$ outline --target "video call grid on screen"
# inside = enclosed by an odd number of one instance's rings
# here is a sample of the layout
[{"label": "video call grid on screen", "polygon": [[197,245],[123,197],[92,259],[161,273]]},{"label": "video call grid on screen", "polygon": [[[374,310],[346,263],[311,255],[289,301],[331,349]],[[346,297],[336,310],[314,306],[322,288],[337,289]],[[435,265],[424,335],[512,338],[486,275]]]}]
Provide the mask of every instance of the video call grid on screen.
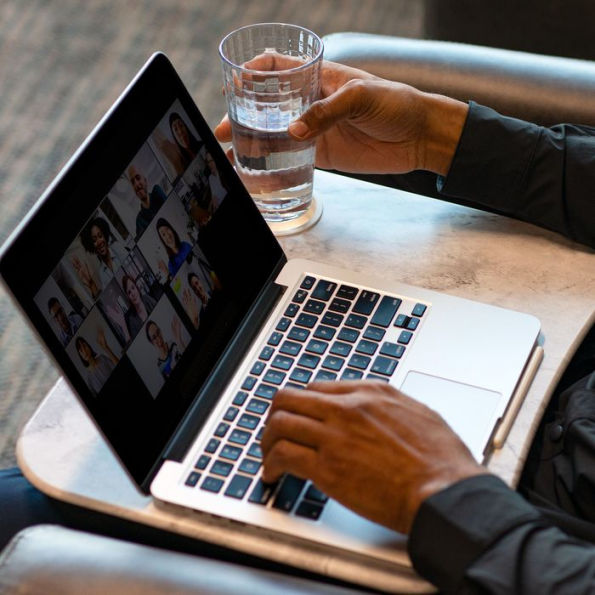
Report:
[{"label": "video call grid on screen", "polygon": [[220,284],[216,274],[200,247],[201,230],[205,229],[227,193],[212,158],[179,101],[176,100],[144,143],[83,226],[35,296],[35,303],[45,317],[92,394],[100,396],[103,386],[125,357],[131,363],[152,397],[156,398],[199,327],[203,313]]}]

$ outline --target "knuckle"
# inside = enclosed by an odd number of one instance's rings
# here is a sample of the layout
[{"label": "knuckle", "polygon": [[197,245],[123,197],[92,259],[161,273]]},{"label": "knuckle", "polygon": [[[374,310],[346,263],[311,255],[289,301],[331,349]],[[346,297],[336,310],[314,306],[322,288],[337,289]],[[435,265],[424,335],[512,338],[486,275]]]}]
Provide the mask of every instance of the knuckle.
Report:
[{"label": "knuckle", "polygon": [[315,120],[322,120],[326,119],[329,115],[329,105],[327,100],[324,99],[314,102],[308,111],[308,115]]}]

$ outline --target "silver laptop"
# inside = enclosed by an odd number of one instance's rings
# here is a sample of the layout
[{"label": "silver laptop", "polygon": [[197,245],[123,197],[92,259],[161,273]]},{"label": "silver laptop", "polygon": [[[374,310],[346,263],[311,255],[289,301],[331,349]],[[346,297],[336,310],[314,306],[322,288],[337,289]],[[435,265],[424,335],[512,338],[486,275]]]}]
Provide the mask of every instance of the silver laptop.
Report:
[{"label": "silver laptop", "polygon": [[408,564],[403,536],[361,518],[330,499],[308,480],[288,475],[274,485],[262,483],[260,439],[267,413],[277,391],[284,386],[303,388],[310,382],[367,379],[388,383],[437,410],[465,442],[479,462],[489,455],[503,421],[513,414],[539,363],[535,353],[540,323],[532,316],[382,279],[380,270],[367,276],[314,262],[287,260],[166,56],[154,54],[3,247],[0,264],[3,280],[135,484],[159,502],[200,511],[215,522],[230,523],[280,539],[396,564]]}]

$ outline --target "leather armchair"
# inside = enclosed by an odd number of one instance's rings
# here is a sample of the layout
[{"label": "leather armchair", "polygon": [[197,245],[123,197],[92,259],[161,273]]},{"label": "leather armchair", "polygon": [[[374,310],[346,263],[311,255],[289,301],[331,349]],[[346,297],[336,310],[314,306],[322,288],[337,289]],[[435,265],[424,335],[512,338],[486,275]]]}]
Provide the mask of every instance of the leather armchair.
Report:
[{"label": "leather armchair", "polygon": [[363,69],[387,79],[406,83],[426,91],[441,93],[463,100],[472,100],[493,108],[501,113],[545,125],[565,122],[595,126],[595,62],[527,53],[452,42],[412,39],[346,32],[328,35],[324,38],[326,59],[343,63]]},{"label": "leather armchair", "polygon": [[52,525],[40,525],[23,530],[15,536],[0,555],[0,593],[7,595],[35,595],[58,592],[62,595],[105,595],[128,595],[211,594],[224,595],[254,593],[265,595],[309,595],[313,594],[332,595],[348,595],[356,592],[338,586],[194,556],[167,551]]}]

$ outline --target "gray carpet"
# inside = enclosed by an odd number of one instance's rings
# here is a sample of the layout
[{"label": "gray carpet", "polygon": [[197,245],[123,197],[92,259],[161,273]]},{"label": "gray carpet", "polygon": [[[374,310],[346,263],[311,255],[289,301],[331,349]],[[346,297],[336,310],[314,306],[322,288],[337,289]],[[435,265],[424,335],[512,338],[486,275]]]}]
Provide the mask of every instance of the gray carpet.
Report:
[{"label": "gray carpet", "polygon": [[[0,10],[0,242],[8,236],[54,176],[150,54],[159,48],[169,55],[211,125],[215,125],[224,110],[217,50],[218,41],[229,30],[252,22],[275,21],[300,23],[323,35],[337,31],[353,30],[416,37],[422,34],[424,0],[172,0],[138,0],[134,2],[110,0],[1,0]],[[7,296],[3,291],[0,295],[0,467],[15,464],[15,442],[21,428],[59,375],[42,350]]]}]

